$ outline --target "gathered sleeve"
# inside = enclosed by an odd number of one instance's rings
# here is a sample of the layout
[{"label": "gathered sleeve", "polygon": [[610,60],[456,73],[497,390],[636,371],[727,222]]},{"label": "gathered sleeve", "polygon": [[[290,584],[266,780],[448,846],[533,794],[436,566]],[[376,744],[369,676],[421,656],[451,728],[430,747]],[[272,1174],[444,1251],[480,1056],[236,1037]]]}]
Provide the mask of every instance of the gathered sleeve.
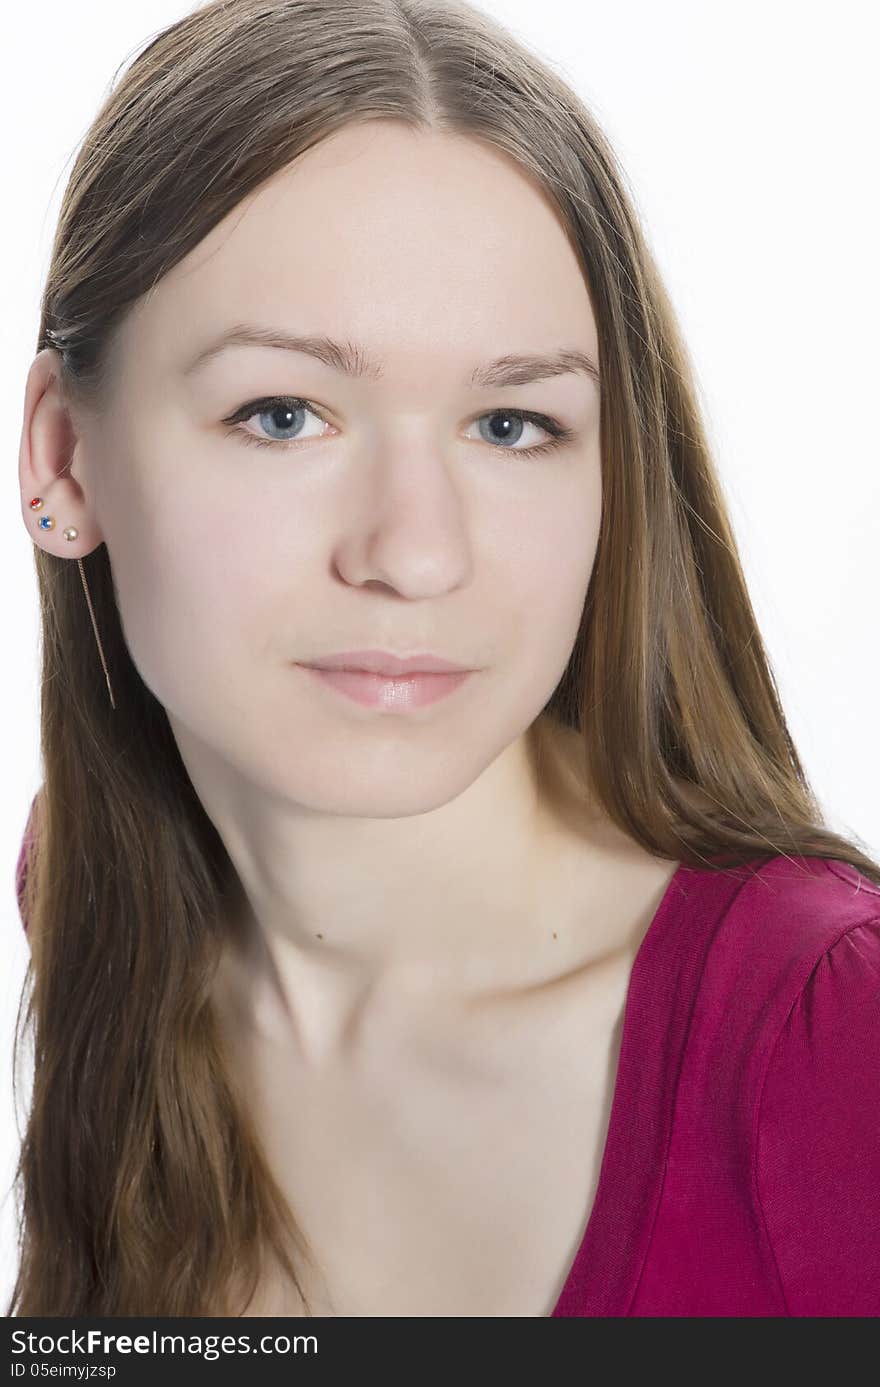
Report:
[{"label": "gathered sleeve", "polygon": [[755,1178],[758,1201],[788,1313],[793,1316],[880,1316],[880,916],[849,928],[822,954],[786,1019],[770,1057],[757,1114]]}]

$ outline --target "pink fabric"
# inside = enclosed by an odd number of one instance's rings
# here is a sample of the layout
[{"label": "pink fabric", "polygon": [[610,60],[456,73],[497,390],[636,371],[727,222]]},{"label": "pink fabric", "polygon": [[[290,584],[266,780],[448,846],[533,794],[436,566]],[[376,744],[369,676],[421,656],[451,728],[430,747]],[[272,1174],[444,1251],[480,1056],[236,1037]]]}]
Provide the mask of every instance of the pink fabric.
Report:
[{"label": "pink fabric", "polygon": [[15,879],[18,904],[24,930],[27,931],[28,924],[23,907],[23,895],[28,869],[28,854],[32,851],[36,836],[35,832],[38,809],[38,793],[33,798],[29,810],[16,867]]},{"label": "pink fabric", "polygon": [[[610,1122],[594,1204],[552,1317],[699,1316],[880,1316],[880,889],[846,863],[777,856],[754,872],[731,876],[679,866],[638,950],[630,979]],[[19,904],[26,871],[27,829],[17,868]]]},{"label": "pink fabric", "polygon": [[639,950],[630,979],[615,1093],[594,1207],[553,1316],[875,1316],[880,1314],[880,889],[846,863],[777,856],[744,881],[681,866],[675,874]]}]

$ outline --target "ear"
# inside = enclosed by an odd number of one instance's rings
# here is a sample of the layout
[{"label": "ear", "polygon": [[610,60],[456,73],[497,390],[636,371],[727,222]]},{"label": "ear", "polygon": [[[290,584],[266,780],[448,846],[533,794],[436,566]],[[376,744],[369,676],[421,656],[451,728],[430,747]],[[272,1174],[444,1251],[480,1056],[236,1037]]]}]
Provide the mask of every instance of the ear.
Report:
[{"label": "ear", "polygon": [[[61,356],[55,349],[45,348],[36,355],[27,376],[19,461],[19,473],[22,513],[29,536],[44,550],[62,557],[82,557],[97,547],[104,539],[96,521],[89,487],[82,485],[75,473],[84,471],[84,448],[71,412],[60,391]],[[34,500],[41,500],[41,506],[31,506]]]}]

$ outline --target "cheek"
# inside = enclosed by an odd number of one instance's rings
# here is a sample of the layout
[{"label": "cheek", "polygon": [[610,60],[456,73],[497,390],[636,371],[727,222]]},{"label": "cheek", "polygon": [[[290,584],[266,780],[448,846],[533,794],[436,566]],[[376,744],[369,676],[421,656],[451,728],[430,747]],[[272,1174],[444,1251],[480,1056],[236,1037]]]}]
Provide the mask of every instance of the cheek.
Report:
[{"label": "cheek", "polygon": [[284,574],[274,574],[267,562],[273,553],[263,538],[238,529],[229,534],[208,524],[176,524],[148,527],[133,535],[120,530],[108,544],[124,634],[134,664],[151,692],[169,709],[191,710],[206,698],[216,702],[216,691],[222,687],[232,694],[235,681],[247,680],[248,667],[270,639],[272,604],[285,589]]},{"label": "cheek", "polygon": [[576,638],[597,551],[601,518],[601,482],[598,467],[586,475],[577,476],[572,485],[562,488],[514,520],[508,515],[507,534],[497,533],[497,548],[492,562],[503,576],[499,586],[499,622],[515,622],[514,645],[527,652],[536,675],[541,676],[556,667],[561,677]]},{"label": "cheek", "polygon": [[283,576],[272,572],[269,564],[283,565],[273,533],[278,517],[254,488],[216,482],[220,459],[156,406],[164,424],[151,433],[133,408],[116,452],[128,460],[124,471],[107,468],[102,491],[104,532],[126,641],[141,676],[161,702],[196,696],[200,689],[245,668],[249,644],[261,636],[254,617],[271,609],[272,594],[286,591]]}]

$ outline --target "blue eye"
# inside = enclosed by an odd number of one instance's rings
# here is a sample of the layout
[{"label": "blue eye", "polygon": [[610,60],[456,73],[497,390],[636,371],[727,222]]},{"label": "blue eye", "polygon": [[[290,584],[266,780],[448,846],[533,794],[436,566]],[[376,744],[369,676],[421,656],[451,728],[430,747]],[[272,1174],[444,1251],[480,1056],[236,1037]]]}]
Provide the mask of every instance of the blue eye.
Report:
[{"label": "blue eye", "polygon": [[[483,440],[500,451],[512,452],[521,457],[533,457],[554,450],[572,439],[574,433],[555,420],[541,414],[513,409],[500,408],[479,416],[476,422],[480,424],[485,419],[493,428],[500,422],[501,443],[497,438],[483,436]],[[526,426],[538,427],[551,436],[550,441],[525,448],[502,447],[502,442],[509,442],[511,431],[508,426],[512,423],[513,443],[520,439]]]},{"label": "blue eye", "polygon": [[[272,396],[247,402],[223,421],[248,444],[286,450],[321,434],[288,439],[262,438],[238,426],[254,417],[271,419],[270,427],[283,431],[292,428],[297,420],[310,414],[324,424],[328,422],[312,403],[298,397]],[[514,453],[518,457],[529,458],[548,453],[573,441],[576,433],[555,419],[539,413],[510,408],[498,408],[480,415],[477,420],[502,421],[501,438],[509,437],[508,425],[513,422],[514,443],[518,440],[526,423],[536,426],[549,435],[549,441],[525,448],[504,447],[503,442],[482,438],[498,451]]]},{"label": "blue eye", "polygon": [[[301,416],[311,414],[325,422],[322,417],[304,400],[282,397],[270,397],[265,399],[253,401],[243,406],[224,422],[228,424],[236,424],[254,417],[271,420],[271,427],[280,430],[291,429]],[[285,439],[260,438],[244,429],[235,429],[246,441],[262,446],[285,447],[302,440],[298,438]]]}]

